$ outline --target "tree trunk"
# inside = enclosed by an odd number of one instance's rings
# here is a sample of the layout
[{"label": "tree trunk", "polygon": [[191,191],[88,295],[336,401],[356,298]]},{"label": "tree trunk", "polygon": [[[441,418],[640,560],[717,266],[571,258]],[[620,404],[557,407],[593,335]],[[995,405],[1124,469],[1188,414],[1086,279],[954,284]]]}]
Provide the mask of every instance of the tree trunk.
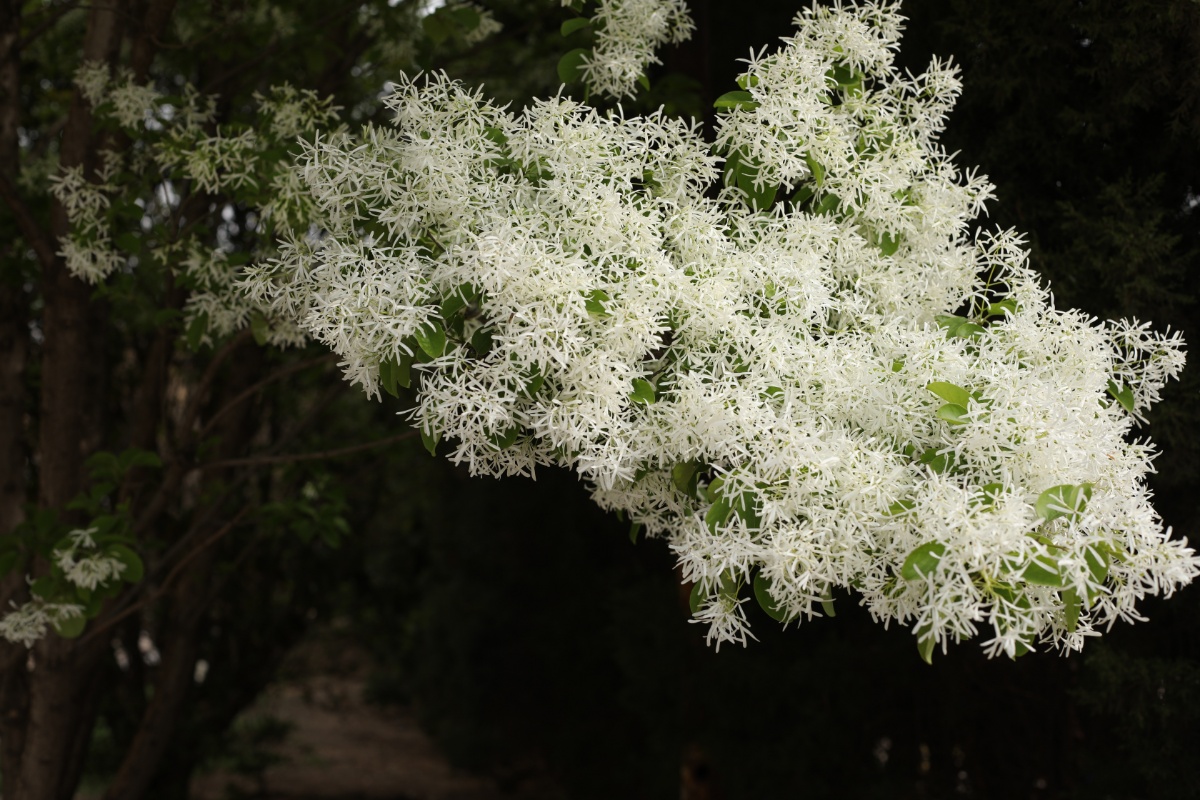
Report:
[{"label": "tree trunk", "polygon": [[[4,713],[4,800],[70,800],[91,731],[95,667],[104,645],[81,648],[52,634],[34,647],[29,671],[20,675],[20,661],[10,654],[5,665],[18,667],[6,673],[0,705]],[[41,395],[39,404],[38,499],[41,508],[61,511],[83,487],[84,460],[101,441],[96,396],[88,378],[104,371],[101,334],[94,328],[97,318],[90,287],[70,275],[60,259],[43,264]],[[110,62],[120,41],[121,2],[92,6],[82,52],[86,60]],[[62,138],[60,162],[65,167],[80,165],[87,169],[94,150],[90,110],[78,92],[73,100]],[[69,225],[64,208],[52,205],[51,240],[66,233]],[[34,574],[45,569],[44,563],[31,565]],[[3,28],[19,32],[19,24]]]}]

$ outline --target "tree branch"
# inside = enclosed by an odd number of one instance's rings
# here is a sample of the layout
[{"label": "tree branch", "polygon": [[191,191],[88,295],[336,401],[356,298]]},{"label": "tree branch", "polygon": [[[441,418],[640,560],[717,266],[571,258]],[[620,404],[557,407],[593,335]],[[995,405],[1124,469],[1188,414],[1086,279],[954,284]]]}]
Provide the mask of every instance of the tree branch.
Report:
[{"label": "tree branch", "polygon": [[197,438],[202,439],[207,432],[223,417],[248,398],[270,385],[292,374],[305,370],[312,366],[333,360],[337,354],[327,354],[310,359],[287,366],[269,375],[246,389],[223,406],[203,425]]},{"label": "tree branch", "polygon": [[[233,518],[195,548],[186,554],[171,570],[159,585],[151,592],[143,593],[136,588],[128,594],[123,602],[114,607],[112,615],[92,628],[78,643],[82,646],[121,621],[164,595],[169,589],[174,581],[182,572],[184,567],[205,550],[230,533],[250,510],[250,506],[246,505]],[[141,599],[128,604],[141,593]],[[144,582],[141,586],[145,587],[149,584]]]},{"label": "tree branch", "polygon": [[216,353],[206,369],[200,381],[195,388],[182,417],[180,428],[182,441],[187,441],[190,436],[190,432],[198,415],[206,394],[214,382],[221,366],[235,350],[250,339],[253,335],[251,330],[248,328],[241,331],[226,343]]},{"label": "tree branch", "polygon": [[381,439],[340,448],[308,453],[273,455],[257,456],[216,461],[201,465],[200,469],[209,469],[235,467],[252,467],[291,463],[304,461],[336,458],[384,446],[412,438],[420,433],[416,430],[410,430],[403,433]]}]

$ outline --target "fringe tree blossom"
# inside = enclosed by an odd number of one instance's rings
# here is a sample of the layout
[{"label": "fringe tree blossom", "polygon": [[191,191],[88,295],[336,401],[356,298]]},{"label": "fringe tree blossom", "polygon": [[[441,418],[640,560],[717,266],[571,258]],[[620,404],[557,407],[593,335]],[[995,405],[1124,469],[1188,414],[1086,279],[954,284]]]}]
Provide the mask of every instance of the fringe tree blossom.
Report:
[{"label": "fringe tree blossom", "polygon": [[[130,552],[125,548],[99,547],[96,540],[97,528],[71,530],[64,536],[60,545],[53,553],[51,561],[55,572],[69,589],[68,597],[73,601],[106,585],[130,571]],[[65,602],[62,593],[49,591],[49,578],[44,577],[36,581],[30,580],[32,598],[18,606],[14,602],[11,609],[0,618],[0,638],[29,647],[44,636],[51,626],[66,635],[82,628],[87,616],[84,602]],[[86,594],[77,596],[77,590]]]},{"label": "fringe tree blossom", "polygon": [[0,636],[10,642],[30,647],[46,635],[48,628],[60,626],[73,620],[81,620],[84,616],[84,609],[82,605],[71,603],[54,603],[35,598],[19,606],[13,605],[12,610],[6,613],[0,620]]},{"label": "fringe tree blossom", "polygon": [[[67,546],[54,552],[54,563],[70,583],[85,589],[92,590],[112,579],[119,578],[126,568],[125,563],[109,554],[95,549],[95,543],[92,537],[97,530],[93,528],[84,530],[75,530],[67,535]],[[81,555],[82,550],[92,550],[93,552]]]},{"label": "fringe tree blossom", "polygon": [[[326,135],[307,144],[299,168],[320,215],[320,234],[293,235],[274,262],[250,268],[245,285],[254,298],[339,353],[347,378],[372,395],[411,385],[417,402],[410,414],[430,444],[447,441],[450,457],[480,475],[533,474],[539,465],[567,465],[592,485],[595,501],[670,544],[694,589],[693,609],[714,642],[745,641],[750,595],[779,620],[801,620],[830,610],[836,593],[853,592],[878,620],[912,625],[924,658],[948,642],[980,636],[987,653],[1016,656],[1041,644],[1072,651],[1117,619],[1138,619],[1134,604],[1147,594],[1170,594],[1198,574],[1195,552],[1163,530],[1145,484],[1154,449],[1129,437],[1134,422],[1183,366],[1182,341],[1135,323],[1103,323],[1060,308],[1029,266],[1020,236],[1007,232],[972,238],[967,228],[992,191],[985,179],[959,170],[936,141],[960,88],[954,70],[939,60],[915,78],[891,66],[902,23],[894,2],[867,2],[807,9],[780,50],[752,58],[736,92],[721,98],[715,150],[694,125],[664,117],[605,114],[558,96],[517,112],[498,108],[441,74],[400,82],[389,99],[394,126]],[[615,22],[620,14],[670,3],[600,3],[607,31],[647,31]]]},{"label": "fringe tree blossom", "polygon": [[[690,38],[694,28],[685,0],[598,0],[589,20],[595,32],[595,44],[591,53],[584,56],[581,67],[583,81],[594,91],[616,98],[634,95],[639,80],[644,76],[649,65],[661,63],[654,52],[668,43],[677,44]],[[562,6],[573,6],[572,0],[563,0]]]},{"label": "fringe tree blossom", "polygon": [[[99,116],[109,118],[146,146],[126,154],[106,153],[102,167],[89,179],[79,167],[67,169],[52,179],[51,191],[63,205],[72,224],[72,233],[60,241],[61,253],[73,275],[94,284],[146,257],[173,270],[189,293],[184,308],[184,324],[197,346],[228,335],[262,318],[262,314],[234,284],[242,264],[229,262],[232,249],[214,245],[204,228],[180,240],[164,226],[180,203],[175,186],[187,183],[205,193],[259,207],[255,219],[267,254],[273,245],[272,232],[305,225],[313,215],[310,197],[286,162],[298,139],[320,127],[337,124],[337,108],[311,91],[283,85],[255,95],[257,124],[213,126],[217,98],[204,96],[188,84],[170,98],[150,86],[136,86],[127,71],[111,76],[104,65],[84,64],[76,73],[77,86]],[[116,244],[121,214],[140,213],[143,236],[135,237],[136,251],[125,252]],[[304,338],[293,325],[280,324],[260,330],[268,342],[283,346],[301,342]],[[114,199],[133,195],[140,209],[114,208]]]}]

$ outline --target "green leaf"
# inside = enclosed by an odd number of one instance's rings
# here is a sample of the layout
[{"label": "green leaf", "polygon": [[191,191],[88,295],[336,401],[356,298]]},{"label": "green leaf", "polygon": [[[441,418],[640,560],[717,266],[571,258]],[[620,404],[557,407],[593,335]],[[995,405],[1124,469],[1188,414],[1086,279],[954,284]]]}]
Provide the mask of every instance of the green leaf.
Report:
[{"label": "green leaf", "polygon": [[1075,632],[1080,614],[1082,603],[1079,594],[1072,588],[1067,588],[1061,594],[1063,602],[1064,620],[1064,624],[1068,632]]},{"label": "green leaf", "polygon": [[953,451],[941,452],[935,447],[931,447],[923,451],[918,459],[918,462],[926,465],[936,472],[940,474],[946,473],[952,468],[954,459]]},{"label": "green leaf", "polygon": [[444,354],[447,342],[446,335],[440,324],[427,322],[413,334],[421,350],[431,358],[438,358]]},{"label": "green leaf", "polygon": [[30,585],[30,593],[36,597],[45,600],[52,600],[54,596],[60,589],[59,582],[50,576],[43,576],[34,580]]},{"label": "green leaf", "polygon": [[950,334],[950,338],[970,338],[982,335],[986,330],[977,324],[970,322],[966,322],[954,328],[956,329]]},{"label": "green leaf", "polygon": [[122,473],[136,467],[155,468],[162,468],[162,461],[156,453],[138,448],[128,448],[120,453],[117,460]]},{"label": "green leaf", "polygon": [[697,614],[702,606],[708,594],[702,582],[696,582],[693,586],[689,596],[689,608],[692,615]]},{"label": "green leaf", "polygon": [[982,504],[989,506],[993,505],[1000,492],[1003,490],[1003,484],[998,482],[993,482],[985,485],[979,489],[982,496]]},{"label": "green leaf", "polygon": [[256,343],[260,346],[266,345],[269,332],[268,322],[265,316],[260,312],[255,312],[251,317],[250,324],[252,335]]},{"label": "green leaf", "polygon": [[955,328],[950,338],[963,339],[968,339],[978,336],[983,336],[984,331],[983,326],[977,325],[973,323],[965,323]]},{"label": "green leaf", "polygon": [[711,505],[705,516],[705,523],[711,533],[716,533],[718,526],[725,523],[731,515],[733,510],[727,499],[721,498]]},{"label": "green leaf", "polygon": [[512,446],[516,441],[523,428],[520,424],[515,424],[501,433],[493,435],[490,440],[490,444],[498,450],[505,450]]},{"label": "green leaf", "polygon": [[806,163],[818,188],[823,187],[825,174],[825,170],[823,166],[812,157],[811,154],[805,153],[805,159]]},{"label": "green leaf", "polygon": [[209,318],[207,312],[202,312],[195,316],[189,325],[186,332],[186,340],[188,349],[194,352],[199,350],[203,339],[208,329]]},{"label": "green leaf", "polygon": [[1107,385],[1107,391],[1119,404],[1125,410],[1130,413],[1134,413],[1135,402],[1133,393],[1131,388],[1126,386],[1120,386],[1110,379]]},{"label": "green leaf", "polygon": [[825,76],[842,88],[855,88],[860,85],[863,77],[862,73],[846,65],[839,64],[825,74]]},{"label": "green leaf", "polygon": [[590,19],[585,17],[578,17],[563,22],[560,28],[561,36],[566,37],[590,25]]},{"label": "green leaf", "polygon": [[676,464],[672,469],[672,480],[676,488],[685,495],[695,498],[700,464],[694,460]]},{"label": "green leaf", "polygon": [[[485,137],[500,148],[504,149],[508,142],[508,138],[501,128],[493,126],[489,126],[484,128],[483,132]],[[476,299],[473,292],[469,284],[465,284],[458,289],[458,294],[465,295],[468,301],[472,302]]]},{"label": "green leaf", "polygon": [[1102,583],[1107,579],[1110,567],[1109,557],[1106,552],[1099,551],[1095,548],[1089,547],[1085,550],[1085,560],[1088,566],[1091,576],[1096,583]]},{"label": "green leaf", "polygon": [[834,214],[840,206],[840,198],[830,192],[823,196],[821,200],[813,210],[814,215]]},{"label": "green leaf", "polygon": [[822,596],[821,603],[822,609],[825,615],[832,618],[836,617],[836,612],[833,601],[831,589],[827,588],[826,589]]},{"label": "green leaf", "polygon": [[804,205],[815,194],[815,190],[811,186],[805,185],[795,191],[790,199],[793,204],[799,207]]},{"label": "green leaf", "polygon": [[758,604],[769,617],[779,622],[786,622],[788,618],[786,612],[775,603],[770,594],[770,590],[772,585],[771,581],[760,572],[755,575],[753,583],[753,593]]},{"label": "green leaf", "polygon": [[907,580],[919,580],[927,577],[935,572],[939,563],[945,552],[945,545],[940,542],[929,542],[914,549],[906,558],[901,570],[901,577]]},{"label": "green leaf", "polygon": [[930,629],[925,628],[918,632],[917,641],[918,652],[924,662],[932,666],[932,657],[936,647],[937,642]]},{"label": "green leaf", "polygon": [[576,48],[563,55],[557,66],[557,73],[561,82],[565,84],[571,84],[581,80],[583,69],[589,55],[589,51],[583,48]]},{"label": "green leaf", "polygon": [[630,395],[631,398],[635,404],[651,404],[655,402],[656,398],[656,394],[654,386],[650,382],[643,379],[633,379],[633,390]]},{"label": "green leaf", "polygon": [[643,527],[642,523],[632,522],[629,531],[629,536],[631,543],[636,544]]},{"label": "green leaf", "polygon": [[1086,483],[1078,485],[1065,484],[1052,487],[1042,492],[1035,502],[1035,512],[1047,522],[1064,516],[1074,519],[1078,517],[1090,499],[1092,491],[1092,484]]},{"label": "green leaf", "polygon": [[1022,575],[1023,579],[1028,583],[1046,586],[1063,587],[1063,579],[1055,563],[1035,557],[1026,567]]},{"label": "green leaf", "polygon": [[426,450],[432,455],[436,456],[436,449],[440,439],[440,435],[432,432],[421,426],[420,433],[422,442]]},{"label": "green leaf", "polygon": [[87,617],[80,615],[59,620],[53,624],[55,631],[62,637],[68,639],[76,638],[81,635],[87,624]]},{"label": "green leaf", "polygon": [[900,242],[899,238],[889,233],[885,233],[880,236],[878,245],[881,251],[884,256],[893,256],[898,250]]},{"label": "green leaf", "polygon": [[966,318],[954,315],[936,315],[935,320],[938,325],[947,331],[947,338],[952,338],[957,330],[960,326],[969,322]]},{"label": "green leaf", "polygon": [[911,512],[915,507],[915,501],[905,499],[899,500],[891,504],[885,514],[887,516],[902,516]]},{"label": "green leaf", "polygon": [[988,305],[986,312],[987,316],[1004,316],[1008,314],[1016,315],[1018,308],[1016,300],[1008,299],[994,303]]},{"label": "green leaf", "polygon": [[381,362],[379,370],[381,388],[393,397],[399,397],[399,387],[407,388],[411,387],[411,368],[413,357],[407,354],[401,354],[398,361],[387,359]]},{"label": "green leaf", "polygon": [[917,638],[917,651],[920,655],[920,660],[928,663],[930,667],[934,666],[934,649],[937,648],[937,639],[927,635],[925,638]]},{"label": "green leaf", "polygon": [[434,13],[426,15],[422,20],[422,26],[426,36],[436,44],[441,44],[451,37],[453,32],[443,16],[441,14]]},{"label": "green leaf", "polygon": [[461,5],[448,9],[455,23],[461,28],[463,33],[468,33],[477,29],[482,21],[479,12],[474,8],[469,5]]},{"label": "green leaf", "polygon": [[467,307],[467,300],[460,294],[456,292],[444,299],[439,308],[439,314],[442,320],[448,323],[457,315]]},{"label": "green leaf", "polygon": [[123,567],[119,577],[123,581],[130,583],[136,583],[144,577],[144,565],[142,559],[130,548],[121,544],[112,544],[104,549],[107,554],[121,563]]},{"label": "green leaf", "polygon": [[956,405],[964,409],[969,408],[970,395],[967,390],[954,384],[942,381],[936,381],[928,384],[926,388],[948,403]]},{"label": "green leaf", "polygon": [[746,196],[754,210],[761,211],[769,210],[772,206],[778,191],[778,185],[766,184],[760,189],[756,187],[753,175],[746,172],[739,172],[737,179],[738,186]]},{"label": "green leaf", "polygon": [[742,90],[736,90],[723,94],[714,101],[714,107],[719,109],[724,108],[752,110],[758,108],[760,104],[754,100],[753,96],[748,91]]},{"label": "green leaf", "polygon": [[605,304],[612,301],[610,295],[601,289],[594,289],[586,295],[585,306],[588,313],[600,317],[606,317],[610,315]]},{"label": "green leaf", "polygon": [[638,76],[637,81],[639,85],[643,87],[646,91],[650,91],[651,87],[650,81],[647,75],[643,74]]},{"label": "green leaf", "polygon": [[535,365],[531,376],[524,387],[524,395],[531,399],[535,397],[540,390],[544,383],[545,377]]},{"label": "green leaf", "polygon": [[961,425],[966,424],[970,421],[967,409],[960,405],[951,403],[947,403],[939,408],[936,412],[936,416],[952,425]]},{"label": "green leaf", "polygon": [[762,505],[760,497],[752,491],[745,491],[736,497],[732,503],[734,512],[746,525],[749,529],[756,530],[761,528],[761,513]]},{"label": "green leaf", "polygon": [[490,327],[481,327],[471,337],[471,346],[479,356],[487,355],[491,351],[493,344],[493,329]]}]

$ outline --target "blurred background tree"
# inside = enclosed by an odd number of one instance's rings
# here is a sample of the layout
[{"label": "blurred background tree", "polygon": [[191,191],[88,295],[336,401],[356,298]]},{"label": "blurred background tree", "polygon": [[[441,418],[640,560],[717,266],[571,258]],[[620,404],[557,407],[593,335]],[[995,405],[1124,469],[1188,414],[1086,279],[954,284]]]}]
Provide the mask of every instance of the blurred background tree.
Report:
[{"label": "blurred background tree", "polygon": [[[414,3],[121,0],[95,7],[67,0],[0,2],[0,280],[0,536],[41,509],[59,509],[87,487],[85,457],[132,447],[159,454],[164,468],[131,472],[109,503],[128,499],[149,580],[108,607],[79,639],[3,648],[0,676],[0,769],[6,798],[70,798],[85,764],[115,798],[186,797],[189,778],[268,682],[291,645],[333,615],[350,619],[379,664],[371,689],[378,700],[412,703],[429,731],[459,763],[515,781],[523,768],[550,772],[568,797],[776,797],[1184,798],[1200,793],[1200,768],[1186,753],[1200,731],[1196,591],[1145,606],[1151,623],[1121,628],[1080,656],[1037,655],[991,663],[968,645],[927,667],[915,657],[907,630],[882,631],[850,602],[838,603],[839,616],[782,632],[763,618],[750,648],[708,651],[688,618],[668,550],[656,542],[629,543],[625,525],[596,511],[573,477],[547,471],[535,482],[472,480],[406,441],[337,458],[297,458],[400,435],[399,402],[363,403],[319,351],[259,351],[246,336],[190,347],[176,313],[186,298],[162,270],[138,269],[100,292],[68,277],[54,250],[66,223],[45,182],[61,163],[95,167],[99,148],[124,143],[93,120],[70,83],[80,55],[122,65],[167,89],[184,80],[221,97],[217,122],[254,124],[252,93],[284,81],[334,97],[352,124],[378,116],[385,81],[400,70],[437,66],[515,104],[557,89],[559,2],[484,1],[506,28],[480,44],[429,32]],[[988,224],[1027,232],[1034,265],[1051,281],[1060,302],[1103,317],[1135,316],[1191,332],[1196,319],[1200,6],[1190,1],[912,0],[901,63],[918,72],[935,52],[963,65],[965,92],[943,140],[962,165],[979,165],[999,187]],[[762,0],[753,6],[693,0],[698,32],[651,74],[652,90],[631,105],[702,117],[738,73],[736,59],[789,30],[796,3]],[[1179,534],[1197,539],[1196,370],[1188,369],[1147,428],[1163,451],[1154,485],[1159,510]],[[244,202],[181,191],[196,224],[242,253],[259,246]],[[0,599],[21,599],[24,581],[9,576]],[[210,442],[194,433],[228,405]]]}]

